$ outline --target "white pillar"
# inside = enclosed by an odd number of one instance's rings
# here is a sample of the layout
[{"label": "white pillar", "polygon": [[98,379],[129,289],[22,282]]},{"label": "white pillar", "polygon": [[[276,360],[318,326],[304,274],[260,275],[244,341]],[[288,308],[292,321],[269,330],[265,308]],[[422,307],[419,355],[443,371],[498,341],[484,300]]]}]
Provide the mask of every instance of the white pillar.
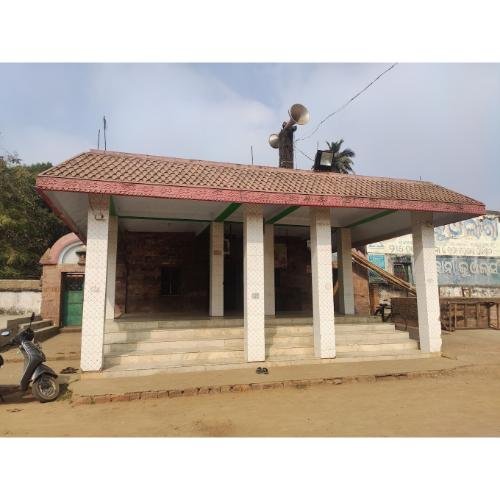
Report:
[{"label": "white pillar", "polygon": [[337,230],[338,238],[337,250],[338,262],[339,296],[339,314],[352,315],[355,313],[354,298],[353,273],[352,264],[352,254],[351,231],[349,228],[340,228]]},{"label": "white pillar", "polygon": [[417,298],[418,321],[420,348],[423,352],[441,352],[441,335],[440,312],[439,294],[437,276],[433,221],[432,214],[424,213],[412,213],[413,250],[414,258],[414,274],[416,286]]},{"label": "white pillar", "polygon": [[97,371],[102,369],[103,359],[103,348],[106,296],[106,285],[108,254],[109,217],[109,196],[89,195],[89,202],[87,232],[85,278],[82,326],[81,367],[82,371]]},{"label": "white pillar", "polygon": [[326,358],[334,358],[336,354],[333,294],[332,259],[330,208],[316,207],[310,209],[310,236],[313,306],[314,352],[317,357]]},{"label": "white pillar", "polygon": [[223,287],[224,273],[224,222],[212,222],[210,226],[210,285],[209,312],[210,316],[224,316],[224,291]]},{"label": "white pillar", "polygon": [[114,319],[115,315],[115,302],[116,280],[116,265],[117,253],[118,231],[118,218],[115,216],[110,216],[109,219],[108,254],[107,267],[106,315],[106,319]]},{"label": "white pillar", "polygon": [[274,256],[274,226],[271,224],[264,224],[264,258],[265,290],[265,315],[271,316],[275,316],[275,279]]},{"label": "white pillar", "polygon": [[264,286],[264,244],[262,207],[258,205],[244,205],[243,241],[244,263],[244,345],[245,355],[248,362],[265,360],[265,310],[264,299],[265,295]]}]

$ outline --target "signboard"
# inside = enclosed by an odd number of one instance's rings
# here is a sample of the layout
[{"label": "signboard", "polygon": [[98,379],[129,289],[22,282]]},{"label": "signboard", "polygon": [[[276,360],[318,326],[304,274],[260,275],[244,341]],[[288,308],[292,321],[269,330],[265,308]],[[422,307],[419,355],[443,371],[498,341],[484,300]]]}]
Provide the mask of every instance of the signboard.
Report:
[{"label": "signboard", "polygon": [[[483,216],[435,228],[435,239],[436,255],[451,256],[500,257],[499,217]],[[368,245],[367,248],[369,253],[380,254],[410,255],[413,253],[412,236],[407,235]]]},{"label": "signboard", "polygon": [[500,286],[500,258],[496,257],[454,256],[437,256],[438,285],[453,285],[484,286],[495,287]]},{"label": "signboard", "polygon": [[[385,270],[385,255],[381,254],[368,254],[369,261],[381,268]],[[369,280],[370,283],[385,283],[385,279],[381,278],[379,274],[374,272],[375,271],[368,270]]]}]

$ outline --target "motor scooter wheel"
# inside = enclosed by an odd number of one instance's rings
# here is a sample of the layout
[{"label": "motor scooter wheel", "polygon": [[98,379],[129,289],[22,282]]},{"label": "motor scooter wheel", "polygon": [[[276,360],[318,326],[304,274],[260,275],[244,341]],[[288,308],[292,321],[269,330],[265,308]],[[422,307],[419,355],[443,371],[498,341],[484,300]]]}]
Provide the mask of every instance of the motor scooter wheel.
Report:
[{"label": "motor scooter wheel", "polygon": [[58,381],[54,377],[47,374],[42,374],[32,385],[32,394],[38,401],[42,403],[49,402],[56,400],[59,395],[60,389]]}]

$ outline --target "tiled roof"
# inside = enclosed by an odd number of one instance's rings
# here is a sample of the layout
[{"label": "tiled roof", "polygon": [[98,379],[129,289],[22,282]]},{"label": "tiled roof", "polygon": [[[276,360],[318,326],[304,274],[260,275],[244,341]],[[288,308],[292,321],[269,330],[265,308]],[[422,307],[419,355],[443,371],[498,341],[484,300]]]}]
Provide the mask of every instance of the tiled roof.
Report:
[{"label": "tiled roof", "polygon": [[361,198],[423,202],[484,207],[482,203],[466,196],[429,182],[367,176],[323,173],[301,170],[291,170],[274,167],[255,166],[124,153],[91,150],[76,156],[42,173],[39,178],[42,189],[47,185],[42,181],[47,178],[83,181],[98,181],[181,188],[191,188],[219,190],[229,190],[233,192],[274,193],[281,195],[296,195],[318,197],[334,197]]}]

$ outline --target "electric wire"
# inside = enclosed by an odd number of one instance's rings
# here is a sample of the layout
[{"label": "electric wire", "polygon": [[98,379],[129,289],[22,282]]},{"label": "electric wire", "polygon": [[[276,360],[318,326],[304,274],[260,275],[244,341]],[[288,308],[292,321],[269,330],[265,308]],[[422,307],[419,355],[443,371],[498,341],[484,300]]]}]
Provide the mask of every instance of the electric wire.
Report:
[{"label": "electric wire", "polygon": [[341,106],[337,109],[328,115],[322,120],[319,123],[313,131],[307,136],[296,139],[295,142],[303,141],[308,139],[313,136],[326,121],[344,109],[357,98],[361,95],[378,80],[384,75],[394,68],[398,63],[393,63],[392,65],[381,73],[373,80],[360,91],[352,97]]}]

